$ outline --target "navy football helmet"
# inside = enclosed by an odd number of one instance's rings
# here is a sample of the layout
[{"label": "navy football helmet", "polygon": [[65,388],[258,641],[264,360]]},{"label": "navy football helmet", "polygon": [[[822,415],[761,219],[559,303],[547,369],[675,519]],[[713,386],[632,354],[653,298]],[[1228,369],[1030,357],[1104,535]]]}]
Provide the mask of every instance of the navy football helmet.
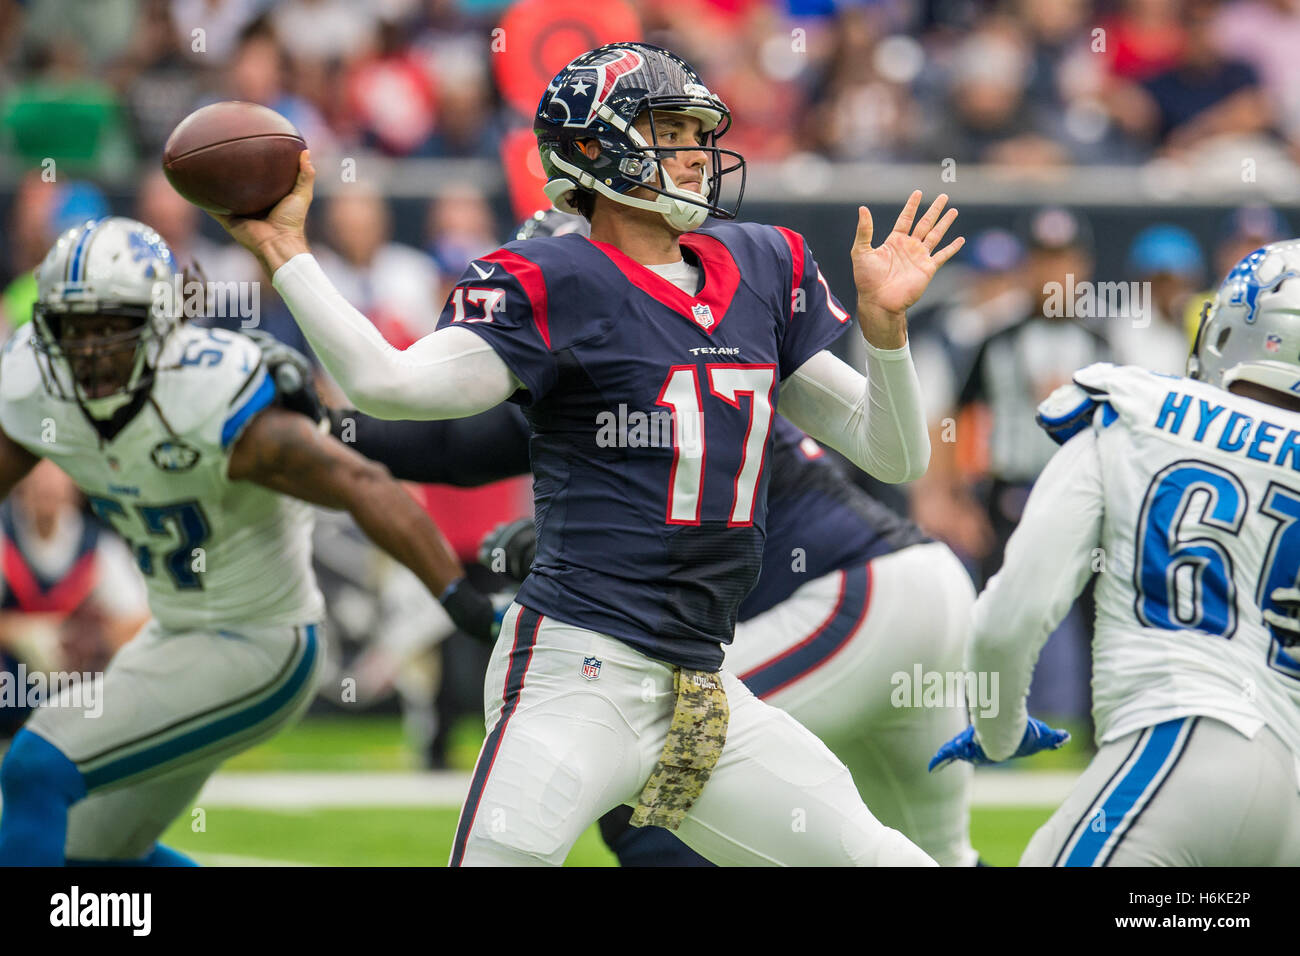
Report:
[{"label": "navy football helmet", "polygon": [[[573,60],[548,84],[533,123],[547,180],[545,192],[559,211],[575,214],[574,191],[598,193],[622,204],[659,212],[673,229],[684,232],[698,228],[708,216],[734,220],[744,194],[745,162],[738,152],[717,147],[717,142],[730,126],[730,113],[722,100],[708,89],[692,67],[675,54],[650,44],[623,42],[604,45]],[[677,186],[659,162],[667,154],[698,150],[710,156],[710,169],[698,192]],[[704,145],[664,146],[655,137],[655,113],[684,114],[700,120]],[[721,206],[722,177],[739,171],[740,189],[729,209]],[[632,127],[637,117],[650,111],[651,142]],[[579,144],[595,139],[601,152],[594,160],[587,157]],[[628,195],[639,186],[656,194],[650,199]]]}]

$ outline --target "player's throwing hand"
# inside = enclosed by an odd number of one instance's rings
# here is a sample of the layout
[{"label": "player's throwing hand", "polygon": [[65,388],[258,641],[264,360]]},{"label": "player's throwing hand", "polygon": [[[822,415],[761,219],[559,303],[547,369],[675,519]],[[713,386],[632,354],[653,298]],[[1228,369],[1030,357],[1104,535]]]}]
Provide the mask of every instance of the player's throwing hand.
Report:
[{"label": "player's throwing hand", "polygon": [[954,255],[964,244],[964,237],[958,237],[937,252],[935,250],[958,215],[955,207],[943,213],[949,197],[942,193],[919,221],[914,221],[923,193],[916,189],[910,196],[890,233],[880,246],[872,248],[873,219],[866,206],[859,207],[859,219],[851,255],[858,298],[858,312],[864,335],[871,344],[881,348],[899,348],[906,342],[905,310],[918,300],[939,267]]},{"label": "player's throwing hand", "polygon": [[306,216],[312,200],[315,171],[310,159],[310,150],[305,150],[299,154],[299,173],[293,190],[271,209],[263,219],[211,214],[234,239],[253,253],[268,273],[273,275],[277,269],[295,255],[309,251],[305,233]]}]

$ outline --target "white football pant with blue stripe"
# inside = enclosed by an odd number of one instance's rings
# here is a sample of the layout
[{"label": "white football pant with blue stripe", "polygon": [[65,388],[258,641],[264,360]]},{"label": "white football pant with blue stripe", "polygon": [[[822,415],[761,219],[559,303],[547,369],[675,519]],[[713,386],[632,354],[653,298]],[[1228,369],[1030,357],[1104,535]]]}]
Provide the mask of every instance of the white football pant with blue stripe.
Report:
[{"label": "white football pant with blue stripe", "polygon": [[1162,722],[1102,745],[1064,804],[1033,837],[1019,863],[1026,866],[1300,866],[1300,787],[1297,780],[1297,761],[1282,740],[1265,725],[1251,739],[1215,718],[1192,716]]},{"label": "white football pant with blue stripe", "polygon": [[968,839],[973,768],[963,762],[936,774],[927,772],[929,756],[966,726],[965,697],[937,698],[925,691],[926,680],[947,679],[961,670],[975,592],[969,575],[947,545],[934,542],[914,545],[876,558],[867,565],[829,573],[802,586],[783,602],[737,626],[734,642],[726,648],[725,665],[760,699],[784,710],[815,734],[846,764],[866,805],[880,822],[901,832],[943,866],[975,865],[976,855]]},{"label": "white football pant with blue stripe", "polygon": [[25,728],[50,742],[76,765],[86,785],[87,796],[71,806],[65,856],[79,860],[136,860],[146,855],[173,819],[183,812],[221,762],[275,734],[300,715],[312,700],[323,651],[318,626],[239,627],[231,631],[168,631],[153,620],[117,653],[105,672],[101,691],[102,713],[73,706],[44,705],[34,713]]}]

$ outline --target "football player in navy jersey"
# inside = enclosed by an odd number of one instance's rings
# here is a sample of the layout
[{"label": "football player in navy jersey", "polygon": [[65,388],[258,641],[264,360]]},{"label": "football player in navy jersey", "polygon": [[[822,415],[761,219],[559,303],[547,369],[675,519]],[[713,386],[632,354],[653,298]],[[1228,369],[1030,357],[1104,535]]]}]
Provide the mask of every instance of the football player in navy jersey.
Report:
[{"label": "football player in navy jersey", "polygon": [[468,417],[509,399],[523,406],[529,423],[538,534],[537,559],[507,616],[487,677],[487,734],[453,846],[452,864],[560,864],[581,832],[609,808],[634,804],[634,823],[664,823],[707,858],[723,864],[928,864],[929,857],[866,810],[845,767],[805,727],[755,697],[721,665],[740,603],[756,581],[762,553],[772,421],[775,410],[884,481],[918,478],[928,463],[929,443],[906,339],[906,312],[962,240],[937,248],[955,217],[942,196],[917,220],[921,193],[912,193],[887,240],[872,249],[872,216],[861,207],[852,258],[867,359],[865,377],[824,351],[849,325],[850,316],[831,296],[803,237],[783,228],[730,222],[737,210],[720,205],[723,176],[744,170],[743,159],[716,145],[731,119],[725,106],[680,57],[646,44],[621,42],[583,54],[558,74],[542,96],[534,126],[553,204],[591,219],[591,239],[573,235],[515,243],[473,262],[449,297],[436,331],[400,353],[339,295],[311,256],[303,231],[315,171],[304,152],[298,186],[264,220],[220,219],[233,236],[257,255],[320,359],[358,409],[380,417],[430,419]]},{"label": "football player in navy jersey", "polygon": [[[917,667],[926,675],[960,671],[975,594],[969,575],[945,544],[932,541],[854,484],[815,442],[779,416],[774,424],[764,559],[757,585],[739,607],[735,641],[727,646],[725,664],[756,696],[783,708],[822,739],[850,770],[867,806],[881,821],[900,830],[942,865],[972,865],[978,859],[968,839],[972,767],[956,763],[951,773],[927,774],[926,763],[936,746],[967,726],[961,703],[917,707],[911,689]],[[400,480],[471,487],[528,473],[528,423],[514,406],[505,405],[469,419],[437,422],[387,422],[346,409],[330,411],[333,434],[347,434],[354,450],[387,466]],[[624,865],[701,865],[706,862],[661,827],[629,827],[630,807],[622,806],[601,817],[601,832]],[[485,541],[483,562],[523,580],[534,560],[535,536],[532,519],[520,519],[495,530]],[[487,601],[471,591],[465,599],[454,593],[443,600]],[[473,635],[490,642],[496,637],[486,625]]]},{"label": "football player in navy jersey", "polygon": [[[727,647],[725,664],[756,695],[783,708],[822,739],[849,768],[868,808],[883,822],[900,830],[942,865],[969,865],[977,860],[968,838],[971,767],[962,763],[943,774],[926,773],[926,763],[936,744],[966,728],[961,705],[916,707],[911,689],[915,672],[949,674],[960,670],[975,593],[968,574],[945,544],[936,543],[853,484],[817,444],[780,416],[774,419],[765,549],[759,581],[739,607],[735,642]],[[365,457],[384,463],[400,480],[473,487],[529,473],[528,423],[517,407],[508,403],[467,419],[421,423],[383,421],[346,408],[330,410],[331,429]],[[625,865],[697,865],[706,862],[661,827],[629,828],[630,808],[623,806],[601,817],[601,832]],[[535,532],[530,518],[497,529],[485,542],[483,562],[522,581],[534,561]],[[587,232],[583,218],[550,210],[534,214],[516,233],[518,239]],[[487,597],[458,590],[442,599],[484,608],[460,617],[484,622],[473,636],[494,641]],[[270,367],[293,361],[305,382],[311,370],[304,356],[267,342],[263,353]],[[908,693],[900,693],[899,674],[906,676]]]}]

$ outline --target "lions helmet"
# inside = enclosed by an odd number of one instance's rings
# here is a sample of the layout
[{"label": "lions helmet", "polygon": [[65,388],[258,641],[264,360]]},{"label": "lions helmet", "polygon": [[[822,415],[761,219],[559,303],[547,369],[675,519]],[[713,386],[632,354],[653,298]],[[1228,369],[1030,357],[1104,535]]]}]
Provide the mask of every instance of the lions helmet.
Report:
[{"label": "lions helmet", "polygon": [[1245,256],[1228,274],[1211,303],[1205,308],[1187,366],[1187,376],[1227,389],[1234,381],[1249,381],[1282,393],[1295,394],[1300,390],[1300,240],[1292,239],[1267,245]]},{"label": "lions helmet", "polygon": [[[534,128],[546,177],[545,193],[559,211],[577,214],[574,192],[598,193],[624,205],[657,211],[673,229],[684,232],[700,227],[708,216],[734,220],[744,194],[745,162],[738,152],[717,147],[717,142],[730,126],[730,113],[721,99],[710,91],[692,67],[672,52],[644,43],[621,42],[604,45],[573,60],[549,83],[536,112]],[[712,165],[698,192],[677,185],[661,166],[665,155],[693,151],[706,152]],[[700,120],[703,145],[661,146],[655,130],[655,113],[683,114]],[[722,177],[740,171],[740,190],[730,209],[721,206]],[[650,143],[632,125],[647,110],[650,115]],[[590,140],[599,142],[600,155],[589,159],[580,145]],[[629,194],[640,187],[655,194],[647,199]],[[735,161],[724,167],[724,156]]]},{"label": "lions helmet", "polygon": [[177,323],[179,297],[169,293],[179,271],[169,248],[156,231],[142,223],[122,216],[87,221],[62,233],[37,269],[38,298],[33,308],[33,342],[45,389],[57,399],[75,401],[94,419],[107,419],[150,385],[166,340]]}]

